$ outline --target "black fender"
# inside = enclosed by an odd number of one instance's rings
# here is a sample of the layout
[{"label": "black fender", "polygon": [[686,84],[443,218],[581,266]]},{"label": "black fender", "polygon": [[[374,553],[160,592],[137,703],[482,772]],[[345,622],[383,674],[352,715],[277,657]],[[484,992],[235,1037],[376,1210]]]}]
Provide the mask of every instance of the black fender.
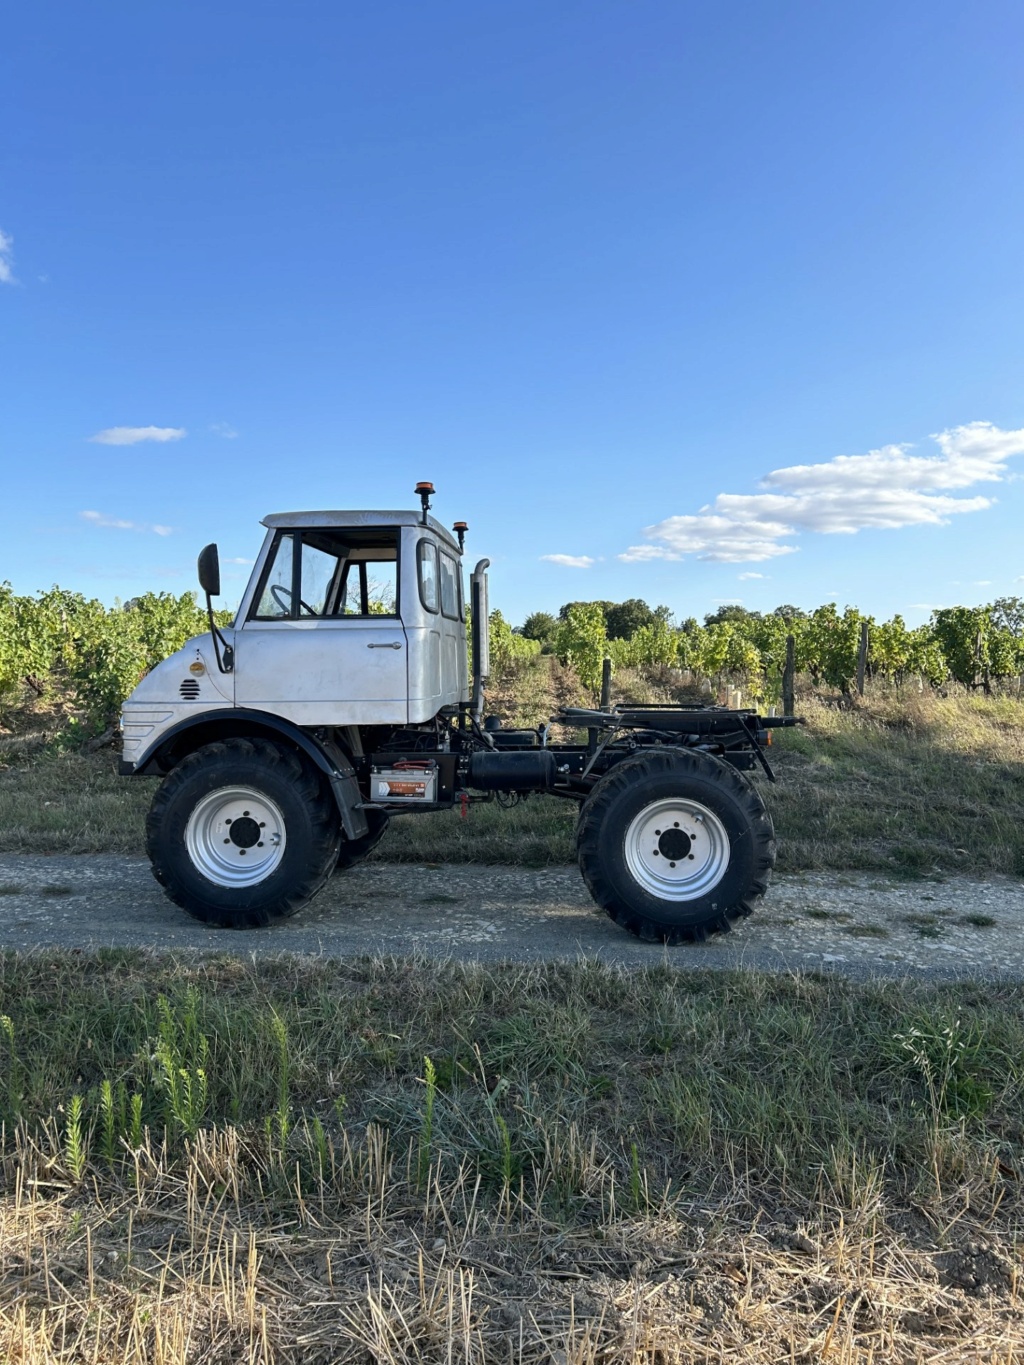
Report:
[{"label": "black fender", "polygon": [[127,776],[164,776],[187,755],[203,745],[230,737],[246,737],[283,738],[300,751],[327,777],[334,795],[346,838],[357,839],[366,835],[369,828],[365,813],[360,807],[363,799],[354,770],[345,752],[336,745],[326,745],[292,722],[279,716],[249,709],[225,707],[188,717],[161,734],[143,754],[135,765],[120,763],[120,773]]}]

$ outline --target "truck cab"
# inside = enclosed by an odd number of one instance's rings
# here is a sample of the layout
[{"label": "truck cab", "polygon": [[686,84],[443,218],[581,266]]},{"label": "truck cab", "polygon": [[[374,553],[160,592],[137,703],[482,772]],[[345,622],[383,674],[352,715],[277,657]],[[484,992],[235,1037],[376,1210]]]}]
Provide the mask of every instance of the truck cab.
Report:
[{"label": "truck cab", "polygon": [[279,715],[303,727],[423,724],[443,709],[469,701],[465,616],[460,545],[439,522],[406,511],[278,513],[263,519],[268,533],[236,616],[233,634],[234,705]]},{"label": "truck cab", "polygon": [[[424,511],[306,511],[271,514],[262,520],[267,532],[232,625],[193,639],[149,673],[122,706],[123,773],[163,773],[216,732],[235,733],[277,722],[296,734],[325,729],[344,737],[348,748],[360,749],[363,729],[428,724],[447,709],[462,709],[470,702],[466,612],[462,563],[464,524],[457,536]],[[219,580],[215,547],[206,548],[207,566]]]}]

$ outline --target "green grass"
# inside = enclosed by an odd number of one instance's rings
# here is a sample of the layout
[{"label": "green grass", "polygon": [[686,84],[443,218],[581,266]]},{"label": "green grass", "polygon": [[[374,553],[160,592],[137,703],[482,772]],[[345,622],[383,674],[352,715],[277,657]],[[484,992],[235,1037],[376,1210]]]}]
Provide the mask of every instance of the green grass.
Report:
[{"label": "green grass", "polygon": [[[696,1358],[758,1362],[825,1357],[809,1348],[834,1318],[844,1359],[925,1359],[944,1343],[940,1305],[961,1304],[950,1330],[961,1331],[969,1309],[973,1344],[995,1346],[1016,1312],[1024,1206],[1018,1161],[1024,1128],[1024,1004],[1015,986],[859,984],[828,978],[614,969],[595,963],[489,968],[382,958],[348,962],[179,958],[115,951],[0,957],[0,1254],[22,1288],[13,1308],[0,1301],[0,1345],[12,1359],[161,1361],[182,1365],[204,1340],[203,1360],[431,1360],[446,1340],[476,1343],[460,1360],[507,1362],[510,1330],[524,1362],[668,1360],[672,1341],[700,1344]],[[152,1318],[192,1323],[179,1348],[153,1346]],[[374,1320],[409,1333],[402,1350],[389,1338],[367,1348]],[[640,1300],[648,1357],[627,1349]],[[954,1287],[982,1274],[987,1297],[957,1298]],[[860,1294],[878,1306],[865,1316],[841,1311]]]},{"label": "green grass", "polygon": [[[759,782],[774,819],[779,842],[779,870],[876,870],[913,878],[941,872],[1024,874],[1024,703],[1010,698],[934,697],[914,693],[903,700],[882,697],[850,711],[807,699],[798,708],[808,724],[776,733],[771,756],[779,778],[777,785]],[[118,778],[115,757],[108,751],[94,756],[46,754],[0,771],[0,851],[141,853],[145,813],[155,788],[153,780]],[[508,812],[494,803],[473,803],[465,821],[455,812],[396,818],[373,858],[386,861],[510,863],[540,868],[572,861],[576,806],[554,798],[533,797]]]},{"label": "green grass", "polygon": [[[203,1068],[208,1089],[204,1122],[256,1124],[281,1109],[282,1038],[287,1038],[287,1100],[294,1113],[331,1122],[343,1097],[346,1124],[384,1123],[405,1143],[415,1134],[424,1056],[431,1057],[446,1104],[438,1106],[438,1152],[457,1166],[465,1154],[458,1133],[473,1133],[467,1150],[485,1147],[496,1085],[502,1087],[502,1112],[523,1158],[535,1151],[545,1126],[567,1123],[600,1128],[610,1154],[637,1140],[652,1178],[673,1182],[682,1156],[693,1179],[713,1183],[721,1169],[746,1170],[809,1197],[833,1151],[869,1153],[902,1189],[934,1180],[934,1126],[966,1120],[950,1162],[982,1168],[994,1145],[1015,1143],[1024,1129],[1024,1004],[1016,987],[861,985],[840,980],[674,971],[663,967],[623,972],[594,963],[523,968],[424,964],[392,959],[312,964],[286,958],[259,964],[227,956],[203,961],[108,949],[94,956],[53,953],[0,957],[0,1014],[10,1018],[10,1057],[0,1087],[2,1117],[38,1129],[81,1094],[89,1131],[97,1124],[103,1081],[142,1096],[142,1121],[156,1130],[186,1128],[167,1090],[167,1074]],[[989,1096],[976,1113],[930,1093],[946,1067],[948,1084]],[[939,1051],[922,1063],[908,1038]],[[680,1097],[700,1094],[701,1102],[688,1109]]]}]

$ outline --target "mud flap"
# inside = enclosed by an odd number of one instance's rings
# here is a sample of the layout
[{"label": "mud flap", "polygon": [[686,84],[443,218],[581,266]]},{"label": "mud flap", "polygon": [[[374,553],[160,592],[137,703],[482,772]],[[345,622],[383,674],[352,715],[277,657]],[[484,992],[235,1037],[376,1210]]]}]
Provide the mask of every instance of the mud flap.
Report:
[{"label": "mud flap", "polygon": [[346,770],[332,771],[329,775],[330,784],[338,807],[344,833],[347,840],[355,840],[366,836],[370,830],[365,811],[360,808],[362,797],[353,769]]}]

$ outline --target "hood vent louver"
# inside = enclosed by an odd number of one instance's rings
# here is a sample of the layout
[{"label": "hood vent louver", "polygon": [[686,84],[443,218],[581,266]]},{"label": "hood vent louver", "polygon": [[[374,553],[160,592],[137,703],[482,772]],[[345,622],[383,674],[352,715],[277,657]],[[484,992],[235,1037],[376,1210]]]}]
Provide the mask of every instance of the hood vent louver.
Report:
[{"label": "hood vent louver", "polygon": [[194,701],[199,697],[200,691],[200,686],[199,682],[192,678],[187,678],[180,683],[179,692],[183,700]]}]

